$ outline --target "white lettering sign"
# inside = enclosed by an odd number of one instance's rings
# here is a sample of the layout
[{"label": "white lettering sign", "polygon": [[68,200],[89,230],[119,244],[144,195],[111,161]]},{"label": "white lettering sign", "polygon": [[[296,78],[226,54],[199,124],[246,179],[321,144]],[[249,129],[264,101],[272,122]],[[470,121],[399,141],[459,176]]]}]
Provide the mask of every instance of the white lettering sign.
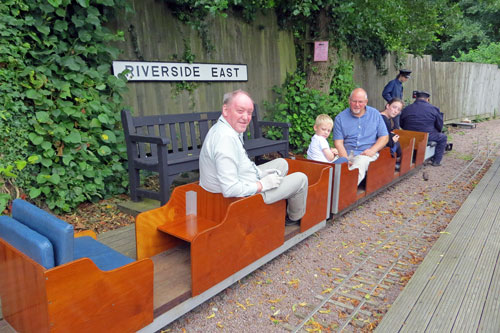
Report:
[{"label": "white lettering sign", "polygon": [[185,63],[153,62],[125,61],[113,61],[113,74],[117,76],[127,70],[128,72],[126,75],[128,81],[248,81],[247,69],[247,65],[217,64]]}]

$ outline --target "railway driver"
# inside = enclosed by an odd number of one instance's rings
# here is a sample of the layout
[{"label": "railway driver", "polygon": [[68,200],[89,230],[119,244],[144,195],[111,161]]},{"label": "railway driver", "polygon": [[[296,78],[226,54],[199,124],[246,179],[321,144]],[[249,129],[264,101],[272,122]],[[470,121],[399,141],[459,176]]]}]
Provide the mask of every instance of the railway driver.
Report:
[{"label": "railway driver", "polygon": [[238,90],[224,95],[222,114],[216,124],[211,127],[206,137],[201,150],[199,162],[200,176],[200,185],[206,190],[213,193],[222,193],[224,197],[243,197],[252,195],[260,192],[266,204],[271,204],[283,199],[288,199],[286,225],[297,224],[305,213],[307,196],[308,180],[305,174],[298,172],[288,175],[288,164],[285,159],[279,158],[258,166],[250,160],[243,146],[243,134],[246,130],[251,120],[254,107],[253,101],[247,92]]},{"label": "railway driver", "polygon": [[441,162],[447,143],[447,138],[446,134],[442,133],[443,125],[443,113],[441,113],[439,108],[431,104],[430,103],[430,94],[425,91],[416,91],[415,94],[416,101],[404,108],[401,114],[401,127],[406,130],[425,132],[429,133],[428,140],[437,142],[433,159],[432,166],[441,166]]},{"label": "railway driver", "polygon": [[379,151],[385,147],[388,141],[388,132],[384,122],[378,110],[367,105],[368,100],[366,91],[360,88],[353,90],[349,98],[349,103],[350,107],[344,110],[335,117],[333,136],[334,143],[339,153],[339,156],[348,158],[350,170],[357,168],[359,172],[358,177],[358,186],[364,178],[370,162],[375,161],[379,155]]}]

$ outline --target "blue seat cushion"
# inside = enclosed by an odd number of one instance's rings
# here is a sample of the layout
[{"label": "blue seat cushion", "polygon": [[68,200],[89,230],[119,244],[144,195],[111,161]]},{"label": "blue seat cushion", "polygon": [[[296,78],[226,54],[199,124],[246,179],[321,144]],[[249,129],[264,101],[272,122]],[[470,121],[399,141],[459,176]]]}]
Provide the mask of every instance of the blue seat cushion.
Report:
[{"label": "blue seat cushion", "polygon": [[0,216],[0,236],[11,245],[28,256],[39,264],[43,266],[47,269],[54,268],[54,251],[51,242],[44,236],[36,232],[25,225],[7,216]]},{"label": "blue seat cushion", "polygon": [[73,261],[73,251],[74,233],[73,226],[61,220],[47,212],[21,199],[17,199],[13,201],[12,208],[12,218],[20,222],[49,239],[52,244],[54,251],[54,258],[56,266]]},{"label": "blue seat cushion", "polygon": [[96,265],[100,269],[104,271],[109,271],[127,264],[134,262],[134,260],[120,253],[88,236],[74,238],[74,259],[76,260],[82,258],[90,258]]}]

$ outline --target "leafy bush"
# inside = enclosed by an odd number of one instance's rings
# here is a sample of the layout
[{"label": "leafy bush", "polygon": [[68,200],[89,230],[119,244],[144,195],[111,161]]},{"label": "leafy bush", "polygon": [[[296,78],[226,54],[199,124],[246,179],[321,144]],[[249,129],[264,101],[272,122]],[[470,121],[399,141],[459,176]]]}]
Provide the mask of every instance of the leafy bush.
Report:
[{"label": "leafy bush", "polygon": [[[333,118],[344,109],[348,106],[348,98],[350,93],[355,87],[352,77],[353,68],[352,62],[346,61],[340,61],[335,70],[330,89],[330,94],[326,95],[317,90],[306,87],[306,81],[305,74],[298,72],[288,76],[282,87],[274,87],[274,91],[278,96],[274,104],[265,103],[266,108],[270,111],[270,120],[282,122],[288,122],[291,124],[290,133],[290,147],[293,152],[298,153],[304,153],[309,145],[311,138],[314,134],[313,128],[316,117],[320,114],[324,113],[329,115]],[[272,138],[281,138],[281,131],[278,129],[272,129],[267,132],[268,136]]]},{"label": "leafy bush", "polygon": [[[110,65],[120,52],[109,43],[123,38],[123,33],[113,34],[102,25],[113,15],[115,8],[123,8],[127,0],[5,0],[0,5],[0,130],[0,169],[9,170],[9,180],[24,190],[31,198],[46,202],[50,209],[69,211],[82,202],[125,191],[127,180],[124,164],[126,150],[121,129],[119,111],[122,98],[120,94],[125,88],[125,80],[111,75]],[[25,161],[25,169],[13,168],[18,161]]]},{"label": "leafy bush", "polygon": [[471,50],[467,53],[460,51],[460,57],[452,57],[454,61],[459,62],[471,62],[491,64],[497,64],[500,68],[500,42],[495,43],[485,44],[479,46],[477,49]]}]

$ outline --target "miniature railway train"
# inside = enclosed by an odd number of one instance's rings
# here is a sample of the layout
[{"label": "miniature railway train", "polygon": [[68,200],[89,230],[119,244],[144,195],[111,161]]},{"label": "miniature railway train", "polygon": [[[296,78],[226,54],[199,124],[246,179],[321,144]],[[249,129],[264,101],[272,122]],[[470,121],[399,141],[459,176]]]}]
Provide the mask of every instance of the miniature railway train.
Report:
[{"label": "miniature railway train", "polygon": [[[176,187],[168,203],[161,207],[139,214],[136,219],[136,239],[137,261],[132,260],[101,244],[84,232],[73,235],[72,226],[65,243],[59,231],[64,222],[39,209],[14,202],[12,218],[3,216],[0,220],[0,292],[3,317],[13,329],[19,332],[130,331],[155,332],[202,303],[325,226],[327,221],[341,214],[415,170],[433,155],[433,147],[427,145],[428,133],[399,130],[402,152],[401,161],[397,164],[388,147],[382,150],[378,159],[370,164],[365,180],[359,188],[357,184],[358,170],[349,170],[346,163],[332,164],[299,159],[289,159],[289,173],[302,172],[307,175],[309,183],[306,213],[299,225],[285,226],[286,204],[284,200],[268,205],[263,202],[261,195],[239,198],[228,198],[205,191],[196,183]],[[37,253],[44,250],[39,240],[46,237],[53,247],[48,255],[54,257],[53,262],[44,262]],[[21,235],[5,227],[11,219],[20,223]],[[25,227],[42,236],[25,237]],[[38,228],[32,220],[46,220],[48,224]],[[67,260],[60,259],[69,253]],[[89,238],[84,245],[83,238]]]}]

